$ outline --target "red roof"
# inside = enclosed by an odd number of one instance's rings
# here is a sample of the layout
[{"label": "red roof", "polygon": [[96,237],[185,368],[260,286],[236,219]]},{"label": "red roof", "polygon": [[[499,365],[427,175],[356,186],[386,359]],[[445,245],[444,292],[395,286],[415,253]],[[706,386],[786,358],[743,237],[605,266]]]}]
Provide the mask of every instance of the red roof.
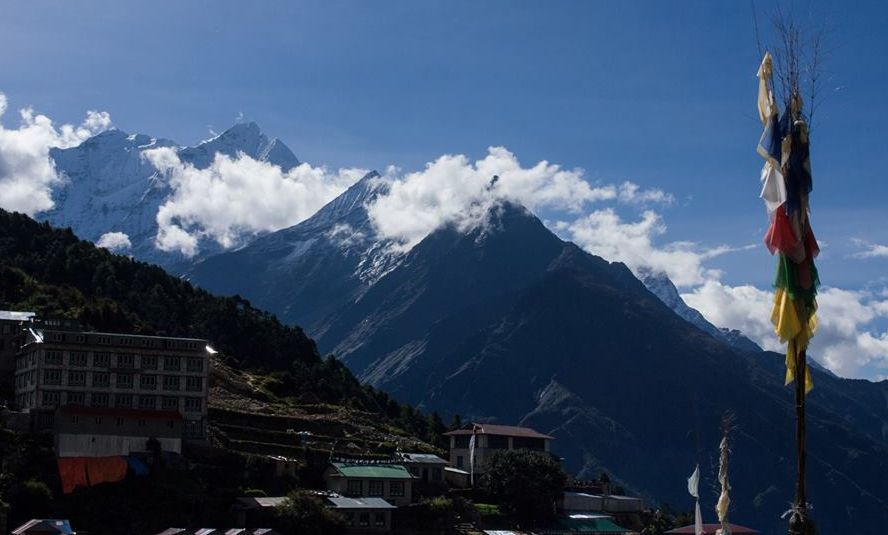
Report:
[{"label": "red roof", "polygon": [[[731,535],[752,535],[759,534],[759,531],[749,528],[734,524],[728,523]],[[689,534],[693,535],[695,532],[695,525],[690,525],[668,531],[665,534]],[[703,525],[705,535],[714,535],[719,528],[721,528],[721,524],[713,523]]]},{"label": "red roof", "polygon": [[104,416],[123,417],[137,419],[147,419],[182,420],[182,415],[177,411],[148,410],[138,409],[104,408],[98,407],[84,407],[78,406],[66,405],[59,408],[61,414],[70,415]]},{"label": "red roof", "polygon": [[533,438],[554,439],[554,437],[540,433],[533,429],[524,427],[499,425],[483,423],[484,424],[474,423],[470,427],[456,430],[445,433],[443,435],[467,435],[478,434]]}]

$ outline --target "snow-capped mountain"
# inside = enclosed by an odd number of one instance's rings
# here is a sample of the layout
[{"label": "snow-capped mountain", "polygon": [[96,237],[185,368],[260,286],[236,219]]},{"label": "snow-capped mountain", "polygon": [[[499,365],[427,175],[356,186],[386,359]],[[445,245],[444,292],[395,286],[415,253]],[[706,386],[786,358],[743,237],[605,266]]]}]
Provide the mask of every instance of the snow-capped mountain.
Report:
[{"label": "snow-capped mountain", "polygon": [[[174,148],[181,161],[202,169],[208,167],[218,152],[233,157],[240,153],[278,166],[286,170],[298,165],[299,161],[286,145],[263,134],[255,123],[240,123],[217,136],[192,147],[181,147],[172,141],[139,134],[131,135],[116,129],[101,133],[72,148],[51,150],[50,156],[65,183],[54,191],[54,208],[37,216],[58,227],[70,226],[80,237],[96,242],[106,233],[119,232],[127,235],[133,247],[127,252],[139,259],[170,267],[183,260],[181,255],[158,250],[154,245],[157,228],[156,216],[158,209],[172,192],[165,176],[143,157],[145,151],[162,147]],[[219,247],[207,242],[202,247],[206,253],[218,251]]]}]

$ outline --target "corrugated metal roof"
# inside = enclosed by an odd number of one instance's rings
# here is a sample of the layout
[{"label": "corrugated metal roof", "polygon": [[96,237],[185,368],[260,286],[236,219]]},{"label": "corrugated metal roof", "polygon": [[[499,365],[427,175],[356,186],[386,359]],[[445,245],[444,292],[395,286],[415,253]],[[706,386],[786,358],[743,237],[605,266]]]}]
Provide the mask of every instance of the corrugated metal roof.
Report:
[{"label": "corrugated metal roof", "polygon": [[29,321],[35,317],[35,312],[18,311],[14,311],[0,310],[0,320],[15,321]]},{"label": "corrugated metal roof", "polygon": [[480,434],[506,436],[530,438],[554,439],[554,437],[540,433],[533,429],[525,427],[515,426],[510,426],[482,423],[474,423],[464,428],[444,433],[444,435],[465,435]]},{"label": "corrugated metal roof", "polygon": [[436,455],[420,453],[399,453],[401,459],[406,462],[425,463],[446,464],[449,462]]},{"label": "corrugated metal roof", "polygon": [[326,499],[337,509],[396,509],[396,507],[385,500],[377,497],[356,498],[340,497],[330,497]]},{"label": "corrugated metal roof", "polygon": [[20,535],[29,531],[37,531],[47,533],[55,532],[66,535],[71,535],[75,534],[68,520],[54,519],[32,519],[12,531],[12,535]]},{"label": "corrugated metal roof", "polygon": [[336,462],[331,464],[343,477],[368,478],[410,479],[414,478],[405,467],[395,464],[376,464],[372,465],[366,464],[355,464]]}]

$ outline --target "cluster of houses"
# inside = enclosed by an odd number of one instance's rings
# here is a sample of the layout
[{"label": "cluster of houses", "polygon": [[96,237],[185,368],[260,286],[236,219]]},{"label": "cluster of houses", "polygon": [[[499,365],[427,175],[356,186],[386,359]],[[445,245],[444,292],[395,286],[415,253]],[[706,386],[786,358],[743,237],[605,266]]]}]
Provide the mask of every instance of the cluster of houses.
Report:
[{"label": "cluster of houses", "polygon": [[[0,403],[12,409],[1,412],[6,426],[23,430],[52,432],[64,492],[70,492],[78,486],[121,480],[129,470],[138,473],[146,469],[141,460],[153,454],[181,455],[183,441],[206,441],[210,358],[214,352],[206,340],[85,331],[76,322],[42,319],[29,312],[0,311],[0,387],[13,397]],[[445,434],[450,439],[448,459],[426,453],[398,453],[386,460],[331,459],[323,475],[325,489],[313,491],[326,506],[342,515],[350,531],[363,533],[384,532],[393,529],[393,510],[413,504],[418,486],[441,489],[471,487],[476,477],[484,474],[489,457],[496,451],[524,449],[550,453],[553,438],[526,427],[474,423]],[[614,515],[642,512],[643,504],[639,498],[613,495],[608,487],[597,492],[566,491],[559,507],[563,514],[557,533],[633,533],[614,522]],[[161,535],[271,535],[276,532],[260,526],[267,513],[282,502],[284,497],[243,497],[233,507],[236,527],[227,530],[170,528]],[[75,533],[65,520],[35,519],[12,531],[13,535]],[[293,459],[272,456],[278,476],[293,475],[298,463]]]}]

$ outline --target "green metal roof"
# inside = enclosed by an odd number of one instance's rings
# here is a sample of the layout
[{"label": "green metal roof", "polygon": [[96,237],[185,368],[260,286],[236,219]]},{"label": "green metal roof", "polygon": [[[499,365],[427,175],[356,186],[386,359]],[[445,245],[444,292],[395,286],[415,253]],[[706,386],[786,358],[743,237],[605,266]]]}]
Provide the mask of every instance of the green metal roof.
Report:
[{"label": "green metal roof", "polygon": [[[630,529],[624,528],[617,525],[610,518],[562,518],[558,520],[558,526],[554,531],[566,533],[590,533],[594,534],[619,533],[632,533]],[[543,530],[545,532],[550,530]]]},{"label": "green metal roof", "polygon": [[400,465],[384,464],[372,465],[340,463],[331,463],[340,473],[343,477],[360,478],[378,478],[401,479],[412,479],[412,476],[407,469]]}]

